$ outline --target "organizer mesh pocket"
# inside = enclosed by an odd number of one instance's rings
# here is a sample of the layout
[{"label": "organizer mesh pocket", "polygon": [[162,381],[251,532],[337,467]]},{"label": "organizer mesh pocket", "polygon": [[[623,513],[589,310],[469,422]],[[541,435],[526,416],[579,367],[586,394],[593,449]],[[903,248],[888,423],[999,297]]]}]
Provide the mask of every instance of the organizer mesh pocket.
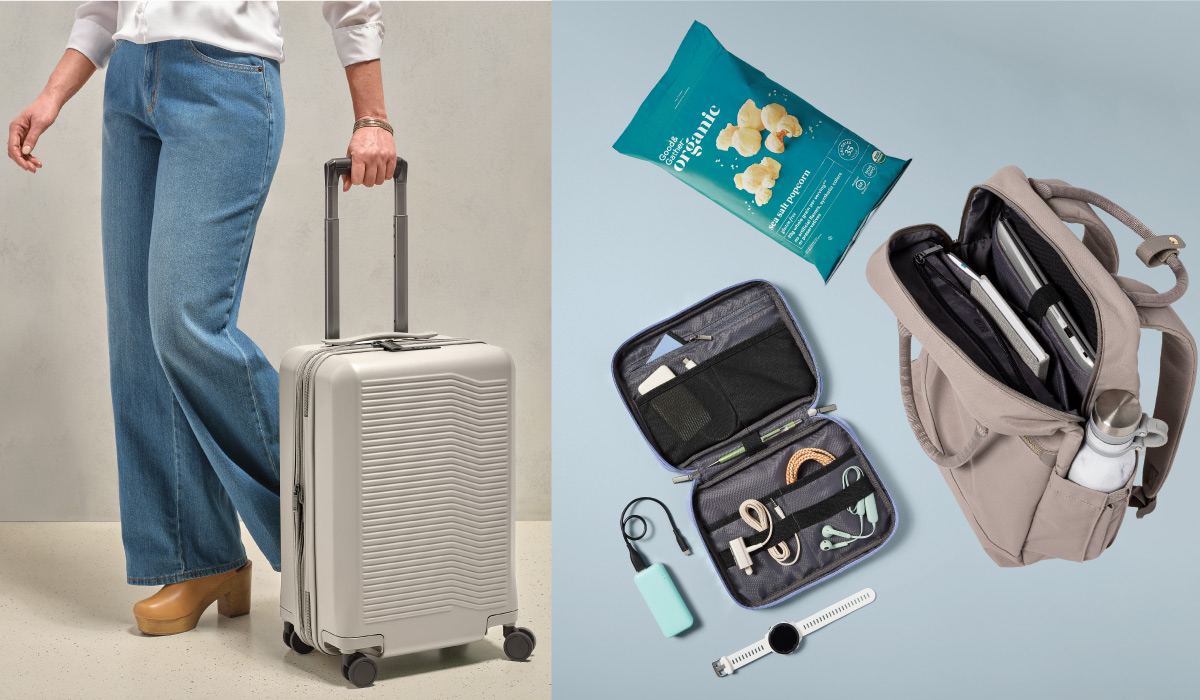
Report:
[{"label": "organizer mesh pocket", "polygon": [[712,423],[712,416],[686,386],[681,386],[656,398],[650,405],[667,423],[672,430],[684,441],[690,440]]},{"label": "organizer mesh pocket", "polygon": [[780,324],[770,333],[753,344],[724,359],[714,366],[716,378],[738,417],[739,425],[748,425],[795,400],[809,395],[815,390],[815,379],[806,366],[804,357],[786,328]]},{"label": "organizer mesh pocket", "polygon": [[673,464],[681,463],[691,456],[729,438],[759,420],[792,402],[811,396],[815,389],[816,380],[786,325],[779,323],[709,359],[677,378],[639,398],[637,403],[652,437],[663,455]]},{"label": "organizer mesh pocket", "polygon": [[672,463],[680,463],[692,454],[728,438],[738,430],[738,421],[732,407],[713,381],[713,367],[691,370],[683,381],[651,397],[643,410],[643,415],[651,434],[660,450]]}]

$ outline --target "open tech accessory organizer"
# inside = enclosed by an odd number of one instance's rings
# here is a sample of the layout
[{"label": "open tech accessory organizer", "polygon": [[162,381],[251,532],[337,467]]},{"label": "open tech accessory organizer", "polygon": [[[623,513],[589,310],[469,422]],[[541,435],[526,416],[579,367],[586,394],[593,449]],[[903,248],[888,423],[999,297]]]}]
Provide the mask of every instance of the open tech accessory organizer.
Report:
[{"label": "open tech accessory organizer", "polygon": [[[679,474],[675,480],[692,484],[689,507],[705,548],[732,599],[745,608],[771,606],[871,555],[892,537],[896,522],[895,504],[849,425],[815,406],[822,385],[810,347],[778,288],[758,279],[730,287],[635,335],[618,348],[611,363],[615,384],[637,426],[666,468]],[[771,527],[755,528],[739,510],[750,499],[763,503],[771,518]],[[752,574],[739,567],[729,543],[739,537],[750,545],[766,544],[750,553]],[[637,388],[664,365],[676,376],[642,395]],[[877,516],[873,525],[849,510],[872,495]],[[663,337],[671,337],[682,345],[650,360]],[[783,543],[790,556],[778,561],[769,550]],[[861,538],[842,538],[821,533],[826,527]],[[822,549],[825,540],[839,542],[839,547]],[[822,451],[833,458],[805,459]],[[795,480],[788,484],[789,463]]]}]

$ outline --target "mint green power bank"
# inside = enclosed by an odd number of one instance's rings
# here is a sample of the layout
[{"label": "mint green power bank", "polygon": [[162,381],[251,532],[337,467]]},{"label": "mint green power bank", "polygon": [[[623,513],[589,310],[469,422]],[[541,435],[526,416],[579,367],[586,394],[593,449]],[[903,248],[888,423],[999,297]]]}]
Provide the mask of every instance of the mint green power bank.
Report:
[{"label": "mint green power bank", "polygon": [[663,634],[668,637],[674,636],[690,628],[695,621],[665,567],[660,563],[656,563],[634,574],[634,581],[654,616]]}]

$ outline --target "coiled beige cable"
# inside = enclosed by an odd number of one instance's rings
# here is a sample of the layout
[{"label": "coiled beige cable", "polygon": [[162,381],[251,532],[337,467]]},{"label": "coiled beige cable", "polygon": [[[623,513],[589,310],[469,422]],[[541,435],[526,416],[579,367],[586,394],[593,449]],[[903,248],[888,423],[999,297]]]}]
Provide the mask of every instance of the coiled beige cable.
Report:
[{"label": "coiled beige cable", "polygon": [[[763,542],[756,546],[750,547],[746,551],[754,551],[770,540],[773,530],[773,520],[766,506],[760,501],[753,499],[748,499],[739,506],[739,513],[744,521],[757,532],[768,532]],[[791,566],[798,561],[800,553],[800,541],[797,532],[795,536],[796,544],[796,551],[794,556],[786,543],[781,542],[769,548],[768,552],[775,561],[784,566]],[[772,501],[776,513],[781,520],[785,517],[781,508]]]}]

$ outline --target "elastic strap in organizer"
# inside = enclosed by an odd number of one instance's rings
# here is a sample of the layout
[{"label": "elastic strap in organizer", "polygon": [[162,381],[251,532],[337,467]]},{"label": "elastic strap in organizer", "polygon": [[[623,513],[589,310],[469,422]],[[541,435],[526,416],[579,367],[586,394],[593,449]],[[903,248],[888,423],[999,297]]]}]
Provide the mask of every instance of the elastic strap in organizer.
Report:
[{"label": "elastic strap in organizer", "polygon": [[1027,308],[1027,313],[1035,323],[1039,323],[1045,314],[1049,307],[1062,301],[1061,295],[1056,287],[1051,284],[1046,284],[1037,290],[1032,296]]},{"label": "elastic strap in organizer", "polygon": [[[807,508],[795,512],[776,524],[770,541],[765,544],[763,549],[769,548],[775,544],[785,541],[807,528],[831,518],[839,512],[874,492],[874,488],[867,479],[859,479],[846,488],[827,499]],[[728,549],[723,549],[719,555],[720,564],[725,569],[734,568],[736,564],[732,552]]]},{"label": "elastic strap in organizer", "polygon": [[743,447],[745,456],[749,456],[761,451],[769,445],[756,433],[751,433],[743,438],[740,445]]},{"label": "elastic strap in organizer", "polygon": [[[761,502],[766,503],[802,488],[830,473],[846,462],[854,459],[856,455],[853,451],[849,451],[828,464],[823,466],[792,483],[756,499]],[[735,512],[708,525],[710,530],[715,531],[725,526],[742,519],[739,512]]]}]

